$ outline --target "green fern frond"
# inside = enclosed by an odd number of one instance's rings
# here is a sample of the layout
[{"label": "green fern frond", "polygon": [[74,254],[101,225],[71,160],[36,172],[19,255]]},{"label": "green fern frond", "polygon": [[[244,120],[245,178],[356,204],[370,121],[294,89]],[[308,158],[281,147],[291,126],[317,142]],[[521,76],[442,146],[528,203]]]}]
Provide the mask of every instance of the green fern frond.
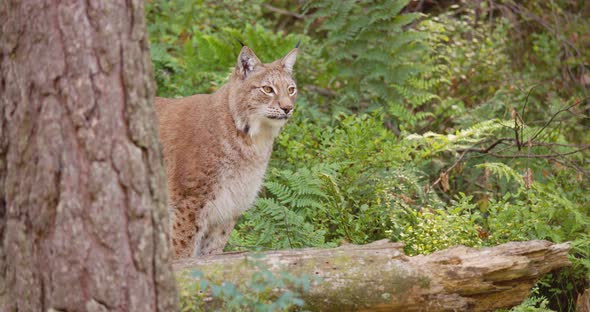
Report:
[{"label": "green fern frond", "polygon": [[484,168],[488,170],[493,174],[500,178],[504,178],[508,181],[517,181],[520,185],[524,185],[524,180],[520,173],[503,163],[492,162],[485,163],[479,164],[474,167],[479,168]]},{"label": "green fern frond", "polygon": [[295,248],[311,246],[328,246],[325,242],[325,231],[311,224],[312,218],[317,212],[322,210],[330,195],[325,190],[324,183],[321,176],[333,173],[333,166],[319,165],[311,168],[302,168],[296,171],[286,170],[271,170],[273,179],[265,183],[266,196],[256,200],[255,207],[247,212],[243,218],[247,220],[237,226],[237,234],[233,234],[231,244],[240,246],[245,245],[273,248]]}]

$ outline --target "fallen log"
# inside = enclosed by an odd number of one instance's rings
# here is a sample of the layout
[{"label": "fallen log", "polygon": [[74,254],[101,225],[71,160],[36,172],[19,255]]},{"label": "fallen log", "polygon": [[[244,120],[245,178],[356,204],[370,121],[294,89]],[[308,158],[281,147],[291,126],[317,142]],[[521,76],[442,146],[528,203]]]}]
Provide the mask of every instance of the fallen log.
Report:
[{"label": "fallen log", "polygon": [[[352,310],[381,311],[490,311],[500,308],[507,308],[518,304],[527,297],[530,289],[541,276],[553,270],[571,265],[567,256],[570,247],[568,243],[556,244],[546,241],[512,242],[494,247],[477,249],[459,246],[440,251],[429,255],[409,257],[403,253],[403,245],[382,240],[368,245],[347,245],[332,249],[306,249],[265,252],[255,258],[273,272],[287,271],[296,276],[304,274],[321,277],[321,282],[312,284],[309,290],[301,294],[306,304],[305,309],[316,311],[348,311]],[[240,286],[259,268],[248,264],[249,253],[226,253],[218,255],[175,261],[174,269],[181,274],[195,270],[203,272],[206,279],[213,281],[227,281]]]},{"label": "fallen log", "polygon": [[576,311],[579,312],[590,312],[590,289],[586,289],[578,298],[576,304]]}]

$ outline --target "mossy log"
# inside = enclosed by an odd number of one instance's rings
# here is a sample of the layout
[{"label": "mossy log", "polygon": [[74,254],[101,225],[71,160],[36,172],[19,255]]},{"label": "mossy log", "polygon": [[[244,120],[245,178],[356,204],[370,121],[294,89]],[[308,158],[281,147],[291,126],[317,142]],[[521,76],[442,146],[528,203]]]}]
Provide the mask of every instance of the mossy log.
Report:
[{"label": "mossy log", "polygon": [[588,289],[587,289],[580,295],[579,296],[576,303],[576,311],[579,312],[590,312],[590,288]]},{"label": "mossy log", "polygon": [[[309,290],[302,294],[307,309],[315,311],[346,311],[355,310],[378,311],[487,311],[515,306],[527,297],[530,289],[538,278],[550,271],[571,265],[567,257],[570,247],[568,243],[556,244],[546,241],[513,242],[494,247],[477,249],[460,246],[447,249],[429,255],[409,257],[403,253],[403,245],[382,240],[368,245],[348,245],[332,249],[306,249],[266,252],[256,256],[256,260],[265,264],[271,272],[287,271],[296,276],[305,274],[320,277],[320,282],[312,284]],[[219,255],[175,261],[174,268],[180,274],[194,270],[202,271],[207,279],[215,281],[228,281],[238,285],[245,283],[257,268],[249,264],[250,255],[246,253],[228,253]]]}]

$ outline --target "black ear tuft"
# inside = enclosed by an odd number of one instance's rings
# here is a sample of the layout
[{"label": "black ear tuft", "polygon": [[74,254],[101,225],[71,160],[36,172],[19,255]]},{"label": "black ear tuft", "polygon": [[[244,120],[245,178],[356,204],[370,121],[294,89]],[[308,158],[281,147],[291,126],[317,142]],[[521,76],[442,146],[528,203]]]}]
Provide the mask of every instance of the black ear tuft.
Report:
[{"label": "black ear tuft", "polygon": [[256,69],[255,68],[261,64],[260,60],[256,56],[253,51],[246,46],[244,46],[241,51],[238,57],[237,68],[241,75],[241,78],[244,79],[252,72]]},{"label": "black ear tuft", "polygon": [[293,69],[296,59],[299,50],[298,49],[299,43],[298,43],[296,48],[289,52],[286,56],[281,59],[281,63],[286,71],[290,74],[294,73],[293,72]]},{"label": "black ear tuft", "polygon": [[246,76],[253,70],[254,66],[250,64],[250,62],[248,56],[242,55],[241,55],[240,59],[240,63],[242,67],[242,70],[245,76]]},{"label": "black ear tuft", "polygon": [[244,48],[245,44],[237,38],[234,37],[234,38],[241,46],[242,48],[243,46]]}]

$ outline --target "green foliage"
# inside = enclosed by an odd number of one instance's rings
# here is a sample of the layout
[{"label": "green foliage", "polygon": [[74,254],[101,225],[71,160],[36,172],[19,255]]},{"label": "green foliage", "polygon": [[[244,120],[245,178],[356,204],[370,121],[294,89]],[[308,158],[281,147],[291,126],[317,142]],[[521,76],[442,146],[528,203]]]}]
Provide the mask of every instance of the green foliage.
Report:
[{"label": "green foliage", "polygon": [[[399,239],[406,243],[405,250],[408,255],[427,254],[458,245],[462,245],[470,247],[479,247],[483,245],[483,242],[479,235],[481,228],[477,222],[480,218],[475,205],[471,201],[471,197],[464,196],[451,203],[455,206],[451,209],[444,210],[436,209],[424,209],[421,211],[400,211],[401,217],[395,216],[399,219],[398,224],[406,223],[406,225],[399,234]],[[412,222],[407,222],[408,214]]]},{"label": "green foliage", "polygon": [[489,120],[475,124],[468,128],[462,130],[458,130],[453,134],[449,134],[445,135],[431,132],[427,132],[421,135],[417,134],[412,134],[407,136],[405,140],[414,141],[422,147],[422,149],[418,151],[418,156],[422,158],[428,158],[435,154],[447,151],[454,151],[469,148],[483,141],[487,138],[497,136],[496,132],[502,129],[503,125],[500,120]]},{"label": "green foliage", "polygon": [[512,81],[497,78],[510,76],[511,72],[507,53],[508,37],[508,25],[503,19],[492,25],[482,24],[477,28],[473,27],[475,14],[463,14],[456,18],[456,12],[451,11],[427,21],[438,26],[439,36],[445,44],[437,50],[441,55],[440,57],[448,67],[450,88],[445,85],[437,92],[446,97],[457,97],[468,106],[474,106],[478,100],[490,97],[502,86]]},{"label": "green foliage", "polygon": [[[294,121],[295,126],[285,129],[278,143],[276,153],[279,159],[288,159],[291,164],[301,164],[305,161],[306,166],[319,166],[323,164],[332,164],[330,173],[324,174],[316,168],[310,171],[318,173],[326,197],[321,198],[322,202],[318,211],[309,216],[326,231],[326,241],[331,242],[348,241],[356,243],[364,243],[386,237],[388,229],[391,225],[390,210],[401,200],[393,190],[398,189],[419,200],[424,200],[422,175],[416,168],[403,164],[411,158],[409,145],[400,144],[399,140],[383,126],[383,116],[379,114],[370,115],[342,117],[336,120],[334,126],[327,127],[320,131],[313,127],[309,127],[309,121]],[[289,163],[278,162],[274,166],[283,166]]]},{"label": "green foliage", "polygon": [[430,47],[427,33],[407,26],[416,22],[419,15],[414,13],[402,14],[401,12],[408,2],[407,0],[347,1],[329,0],[325,1],[308,1],[306,9],[314,12],[307,22],[307,26],[320,24],[312,33],[325,36],[321,49],[321,55],[327,62],[328,73],[332,75],[329,86],[339,92],[338,111],[351,111],[384,109],[399,127],[406,128],[425,118],[429,114],[420,110],[422,106],[438,98],[431,90],[433,85],[437,85],[443,80],[432,78],[439,73],[440,67],[420,62],[429,56]]},{"label": "green foliage", "polygon": [[330,168],[319,166],[310,169],[302,169],[295,172],[288,170],[280,170],[274,169],[270,173],[273,178],[264,184],[267,192],[266,197],[258,198],[254,208],[246,212],[244,220],[232,234],[229,246],[254,248],[259,247],[264,247],[272,249],[297,248],[309,246],[330,246],[324,242],[326,232],[312,222],[318,210],[322,209],[322,201],[328,196],[323,187],[321,176],[331,174]]},{"label": "green foliage", "polygon": [[548,300],[541,295],[540,294],[538,287],[534,287],[531,291],[531,296],[521,303],[520,305],[516,306],[509,310],[496,310],[496,312],[551,312],[555,311],[548,308],[549,303]]},{"label": "green foliage", "polygon": [[[237,285],[224,281],[215,281],[198,271],[193,271],[191,276],[179,276],[180,311],[253,311],[260,312],[283,311],[291,311],[295,307],[301,307],[304,303],[299,293],[308,291],[312,281],[316,283],[321,282],[306,275],[297,277],[285,271],[278,274],[272,273],[259,259],[257,255],[252,256],[245,265],[256,268],[256,272],[242,285]],[[212,300],[204,301],[209,296]]]},{"label": "green foliage", "polygon": [[[301,40],[301,36],[277,34],[267,30],[260,26],[252,26],[248,25],[243,29],[226,28],[218,29],[211,33],[197,32],[185,40],[182,50],[178,51],[181,57],[175,58],[166,52],[164,46],[157,44],[152,44],[152,58],[156,68],[156,82],[163,88],[170,85],[171,89],[161,89],[159,93],[173,95],[188,95],[196,93],[203,93],[215,91],[219,87],[224,84],[235,65],[236,56],[240,49],[238,41],[247,42],[250,47],[256,51],[257,55],[262,61],[270,62],[283,56],[294,47],[297,41]],[[282,47],[280,50],[274,47]]]},{"label": "green foliage", "polygon": [[[359,117],[342,117],[335,126],[320,132],[307,126],[307,122],[285,129],[279,140],[276,152],[278,159],[289,159],[289,162],[272,162],[264,192],[254,208],[248,211],[232,237],[231,245],[262,246],[269,248],[288,247],[322,246],[326,243],[332,245],[343,240],[356,243],[365,243],[386,237],[391,223],[391,210],[400,199],[391,189],[404,190],[409,195],[424,201],[422,180],[419,184],[421,173],[410,166],[404,166],[402,162],[409,160],[411,149],[399,144],[393,134],[383,127],[382,117],[366,115]],[[277,170],[294,163],[299,164],[298,168]]]},{"label": "green foliage", "polygon": [[[171,97],[213,92],[224,83],[235,65],[237,55],[241,47],[238,40],[245,43],[254,50],[263,62],[270,62],[283,56],[294,47],[300,39],[305,44],[311,39],[298,35],[273,32],[264,27],[265,23],[255,23],[261,15],[260,1],[247,2],[233,1],[201,1],[175,0],[167,2],[157,1],[148,3],[147,14],[148,20],[152,23],[149,27],[151,52],[159,95]],[[308,58],[304,57],[298,61],[305,63]],[[237,12],[239,16],[231,16]]]}]

